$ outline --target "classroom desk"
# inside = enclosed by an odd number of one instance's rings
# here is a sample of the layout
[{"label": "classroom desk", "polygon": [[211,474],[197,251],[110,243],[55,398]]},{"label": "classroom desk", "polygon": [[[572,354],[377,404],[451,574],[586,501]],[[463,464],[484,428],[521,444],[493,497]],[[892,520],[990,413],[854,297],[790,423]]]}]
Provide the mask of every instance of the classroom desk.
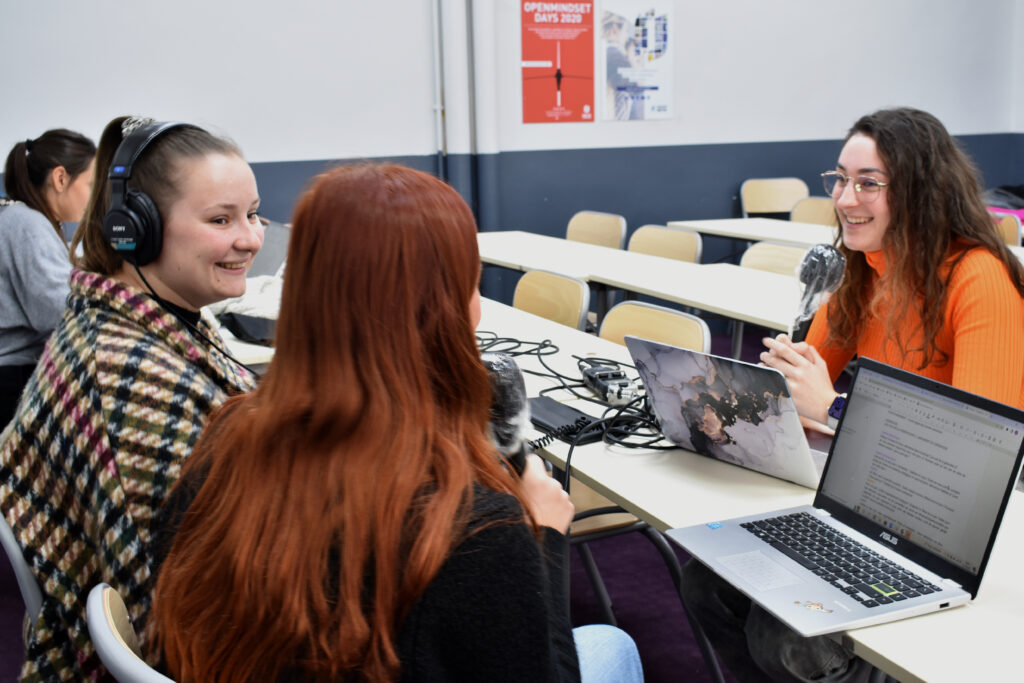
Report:
[{"label": "classroom desk", "polygon": [[[680,449],[670,451],[629,449],[597,443],[575,448],[571,462],[573,474],[585,483],[661,531],[720,518],[751,514],[770,509],[807,504],[813,499],[813,490]],[[549,365],[563,374],[578,376],[577,362],[572,355],[607,358],[631,364],[629,353],[625,347],[544,319],[488,299],[482,299],[482,319],[477,329],[528,341],[550,340],[561,349],[560,353],[544,358]],[[559,467],[564,466],[569,446],[559,440],[545,448],[545,456]],[[564,392],[556,392],[552,397],[574,405],[585,412],[593,412],[595,406]],[[536,395],[541,389],[554,385],[550,380],[525,374],[529,396]],[[519,357],[520,367],[541,370],[539,363],[533,357]]]},{"label": "classroom desk", "polygon": [[593,284],[648,295],[722,316],[779,330],[788,330],[798,311],[801,290],[797,278],[728,264],[696,264],[618,249],[614,249],[521,231],[479,232],[478,240],[482,262],[521,271],[543,269],[579,278]]},{"label": "classroom desk", "polygon": [[768,241],[807,247],[820,243],[833,244],[837,230],[830,226],[759,217],[744,218],[668,221],[668,227],[685,228],[706,234],[748,241]]},{"label": "classroom desk", "polygon": [[[1024,561],[1024,546],[1016,541],[1024,529],[1024,493],[1014,492],[978,598],[969,605],[942,612],[850,631],[840,637],[861,657],[905,683],[928,681],[1001,680],[1014,676],[1019,633],[1024,632],[1024,590],[1019,581],[1019,568]],[[597,443],[576,448],[571,459],[573,475],[659,530],[811,503],[814,492],[809,489],[682,450],[662,451],[627,449]],[[576,362],[570,355],[595,356],[630,362],[626,348],[557,324],[484,298],[479,329],[534,342],[550,338],[562,351],[544,360],[557,371],[576,376]],[[569,446],[557,440],[544,449],[544,457],[563,467]],[[551,381],[526,374],[528,393],[534,395]],[[521,356],[518,361],[523,368],[540,369],[536,359]],[[592,404],[574,398],[577,407],[593,414]],[[560,400],[570,395],[558,393],[552,395]]]}]

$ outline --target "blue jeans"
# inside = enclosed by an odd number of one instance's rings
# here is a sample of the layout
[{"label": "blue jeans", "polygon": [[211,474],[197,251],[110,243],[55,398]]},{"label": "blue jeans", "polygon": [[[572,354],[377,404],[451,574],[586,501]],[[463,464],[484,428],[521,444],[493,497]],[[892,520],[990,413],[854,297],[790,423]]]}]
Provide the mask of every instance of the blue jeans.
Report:
[{"label": "blue jeans", "polygon": [[582,683],[643,683],[642,667],[636,645],[630,636],[619,628],[604,624],[592,624],[572,629],[578,656]]}]

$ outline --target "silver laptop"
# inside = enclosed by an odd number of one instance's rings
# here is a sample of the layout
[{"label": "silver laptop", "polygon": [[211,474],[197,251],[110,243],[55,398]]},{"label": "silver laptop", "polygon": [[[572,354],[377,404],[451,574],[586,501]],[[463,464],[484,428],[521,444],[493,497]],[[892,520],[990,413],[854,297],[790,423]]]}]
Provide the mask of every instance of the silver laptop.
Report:
[{"label": "silver laptop", "polygon": [[861,359],[813,505],[671,530],[667,536],[801,635],[812,636],[890,621],[964,604],[976,595],[1024,454],[1024,411],[867,359]]},{"label": "silver laptop", "polygon": [[817,487],[831,441],[828,435],[803,428],[783,375],[772,368],[702,353],[627,335],[625,340],[663,434],[671,442],[698,453],[812,488]]}]

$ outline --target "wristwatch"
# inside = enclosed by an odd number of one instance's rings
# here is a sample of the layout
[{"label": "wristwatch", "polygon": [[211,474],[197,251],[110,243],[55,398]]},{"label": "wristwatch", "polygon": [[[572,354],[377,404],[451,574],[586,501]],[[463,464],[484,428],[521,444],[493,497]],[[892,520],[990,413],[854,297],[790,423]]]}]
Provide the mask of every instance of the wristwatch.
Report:
[{"label": "wristwatch", "polygon": [[838,394],[833,401],[828,409],[827,416],[827,424],[829,428],[835,430],[842,415],[847,399],[847,394]]}]

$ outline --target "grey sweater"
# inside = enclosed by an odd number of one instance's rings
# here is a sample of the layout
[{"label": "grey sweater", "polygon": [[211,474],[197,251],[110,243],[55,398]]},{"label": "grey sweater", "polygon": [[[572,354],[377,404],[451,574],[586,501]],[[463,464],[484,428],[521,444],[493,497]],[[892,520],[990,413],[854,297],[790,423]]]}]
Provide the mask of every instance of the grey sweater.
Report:
[{"label": "grey sweater", "polygon": [[0,366],[35,365],[42,352],[46,341],[59,322],[64,311],[69,290],[70,261],[67,248],[44,215],[20,203],[0,205]]}]

